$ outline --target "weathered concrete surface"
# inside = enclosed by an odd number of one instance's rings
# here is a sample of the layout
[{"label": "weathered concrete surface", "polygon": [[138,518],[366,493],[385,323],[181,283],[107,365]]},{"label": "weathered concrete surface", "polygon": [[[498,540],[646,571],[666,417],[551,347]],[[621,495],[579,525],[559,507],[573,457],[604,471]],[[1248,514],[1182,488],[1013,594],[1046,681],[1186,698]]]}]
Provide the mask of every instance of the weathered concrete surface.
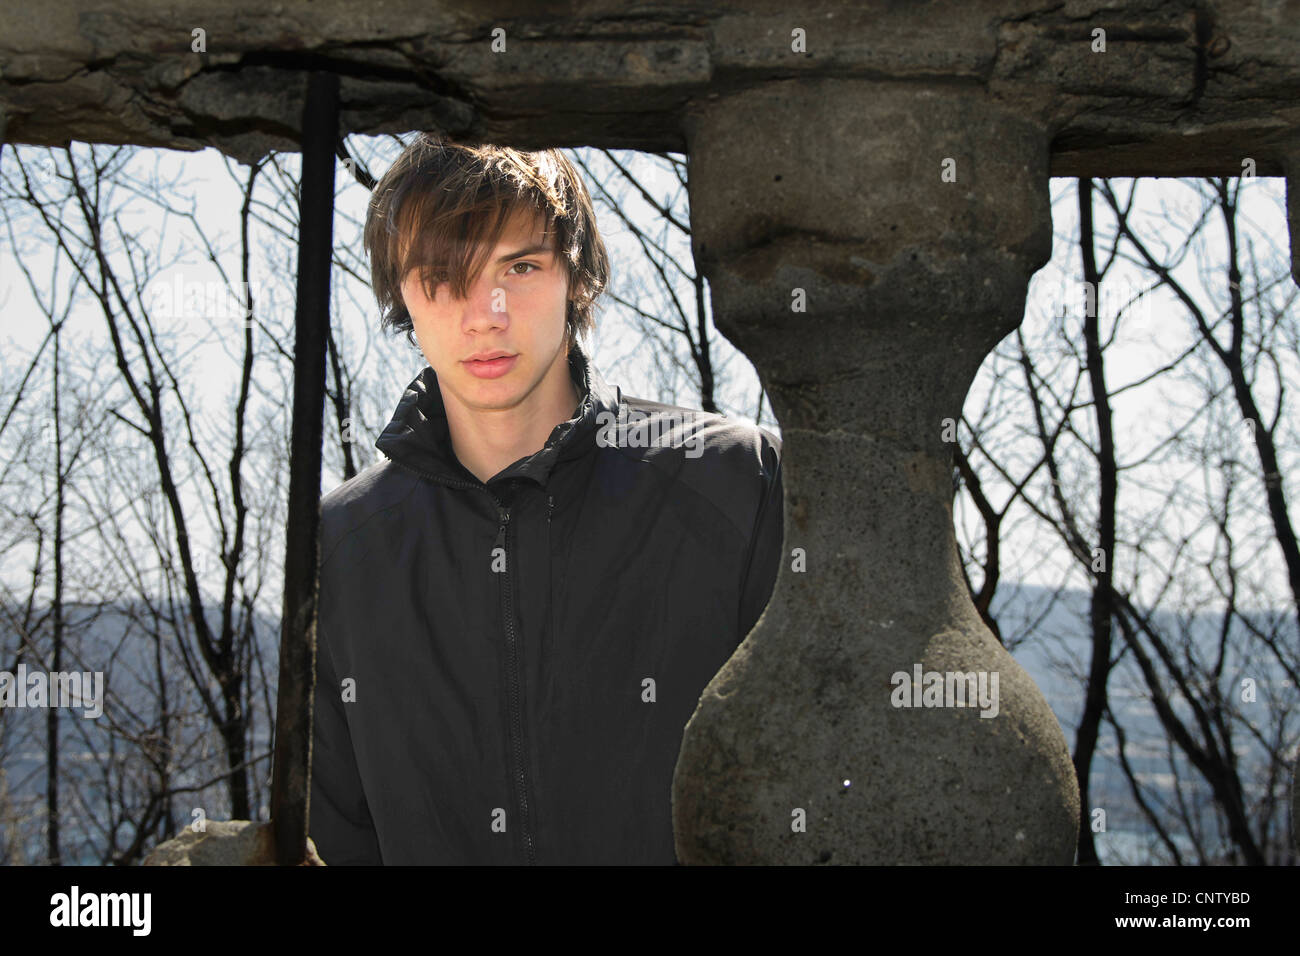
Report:
[{"label": "weathered concrete surface", "polygon": [[[204,832],[196,832],[188,827],[178,836],[159,845],[144,859],[142,866],[272,866],[277,865],[271,823],[256,823],[244,820],[230,821],[206,821]],[[325,865],[317,854],[314,842],[307,838],[307,858],[302,865],[317,866]]]},{"label": "weathered concrete surface", "polygon": [[[1244,152],[1256,159],[1258,175],[1281,175],[1279,156],[1300,125],[1300,5],[1294,0],[1154,0],[1116,4],[1093,0],[939,0],[924,4],[811,0],[793,8],[784,0],[752,0],[742,5],[676,0],[643,4],[598,0],[580,5],[492,0],[394,0],[362,8],[344,0],[309,2],[48,0],[0,5],[0,112],[8,118],[8,142],[59,144],[69,138],[193,149],[212,144],[249,162],[271,150],[296,150],[307,71],[321,67],[341,74],[342,133],[438,128],[522,147],[583,145],[683,151],[681,114],[692,103],[784,78],[835,77],[977,86],[1009,100],[1048,96],[1059,136],[1052,149],[1052,175],[1197,175],[1240,171]],[[1093,29],[1106,30],[1106,53],[1092,53]],[[791,49],[794,29],[807,37],[803,53]],[[192,52],[197,29],[203,30],[206,52]]]},{"label": "weathered concrete surface", "polygon": [[[1047,131],[1041,117],[1012,112],[978,90],[831,80],[777,84],[711,102],[688,120],[695,254],[712,285],[717,324],[759,367],[783,430],[787,549],[806,552],[806,572],[784,566],[764,617],[705,692],[686,731],[673,785],[678,858],[687,863],[1072,863],[1079,813],[1076,779],[1061,728],[1037,688],[985,628],[966,594],[953,532],[951,448],[942,441],[944,419],[958,419],[966,391],[986,353],[1021,321],[1028,278],[1051,257]],[[968,707],[895,708],[890,675],[923,671],[997,672],[1000,691],[996,717]],[[844,146],[868,131],[888,131],[860,150]],[[953,160],[956,182],[941,181],[946,159]],[[798,809],[807,815],[806,833],[791,827]],[[800,289],[808,311],[791,311]]]}]

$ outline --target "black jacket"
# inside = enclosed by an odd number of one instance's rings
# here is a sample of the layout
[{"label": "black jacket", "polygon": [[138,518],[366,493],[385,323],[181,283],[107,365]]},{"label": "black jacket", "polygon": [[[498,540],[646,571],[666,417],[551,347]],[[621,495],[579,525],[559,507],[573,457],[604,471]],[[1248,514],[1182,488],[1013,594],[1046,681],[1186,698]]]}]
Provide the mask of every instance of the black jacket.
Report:
[{"label": "black jacket", "polygon": [[766,430],[715,415],[628,397],[607,385],[580,348],[573,348],[569,366],[582,399],[574,419],[557,426],[545,447],[481,483],[453,455],[437,379],[429,366],[408,387],[376,446],[387,456],[321,499],[321,564],[310,833],[327,864],[672,864],[671,782],[683,731],[705,686],[751,629],[769,599],[781,558],[783,505],[779,441]]}]

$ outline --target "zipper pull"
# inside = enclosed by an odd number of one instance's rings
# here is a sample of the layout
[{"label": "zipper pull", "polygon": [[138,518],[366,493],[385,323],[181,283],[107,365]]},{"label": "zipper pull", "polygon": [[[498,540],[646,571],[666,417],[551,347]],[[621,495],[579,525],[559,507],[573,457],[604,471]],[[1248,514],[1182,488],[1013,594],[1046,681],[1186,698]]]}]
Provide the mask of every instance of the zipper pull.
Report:
[{"label": "zipper pull", "polygon": [[506,529],[510,516],[508,509],[498,504],[499,525],[496,543],[496,547],[504,547]]}]

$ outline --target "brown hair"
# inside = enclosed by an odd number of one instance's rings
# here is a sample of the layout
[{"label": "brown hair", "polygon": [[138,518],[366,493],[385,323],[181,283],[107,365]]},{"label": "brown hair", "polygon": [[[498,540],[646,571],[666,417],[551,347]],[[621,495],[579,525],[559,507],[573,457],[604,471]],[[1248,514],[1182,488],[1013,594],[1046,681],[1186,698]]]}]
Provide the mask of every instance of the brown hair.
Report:
[{"label": "brown hair", "polygon": [[567,267],[569,296],[566,314],[567,343],[593,331],[595,302],[608,283],[608,261],[588,191],[573,164],[556,149],[528,152],[487,144],[452,143],[434,134],[422,133],[406,148],[373,189],[364,229],[364,246],[371,259],[372,287],[381,310],[381,326],[415,344],[412,321],[401,295],[402,281],[412,268],[418,268],[427,295],[435,297],[434,273],[449,282],[454,297],[464,297],[514,214],[531,211],[553,239],[557,257]]}]

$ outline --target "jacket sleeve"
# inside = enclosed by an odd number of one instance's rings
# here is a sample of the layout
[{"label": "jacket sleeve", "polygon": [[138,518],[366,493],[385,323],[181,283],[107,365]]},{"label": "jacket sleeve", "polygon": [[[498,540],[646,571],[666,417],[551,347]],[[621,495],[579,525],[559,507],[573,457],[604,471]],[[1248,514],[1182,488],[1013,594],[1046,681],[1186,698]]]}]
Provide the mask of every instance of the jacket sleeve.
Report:
[{"label": "jacket sleeve", "polygon": [[766,477],[766,490],[756,518],[746,573],[742,583],[741,596],[739,641],[743,641],[759,618],[769,602],[783,557],[784,500],[780,442],[760,429],[764,442],[763,461]]},{"label": "jacket sleeve", "polygon": [[318,622],[317,665],[314,706],[309,834],[326,865],[383,864],[382,856],[356,764],[341,694],[341,683],[330,656],[329,643]]}]

